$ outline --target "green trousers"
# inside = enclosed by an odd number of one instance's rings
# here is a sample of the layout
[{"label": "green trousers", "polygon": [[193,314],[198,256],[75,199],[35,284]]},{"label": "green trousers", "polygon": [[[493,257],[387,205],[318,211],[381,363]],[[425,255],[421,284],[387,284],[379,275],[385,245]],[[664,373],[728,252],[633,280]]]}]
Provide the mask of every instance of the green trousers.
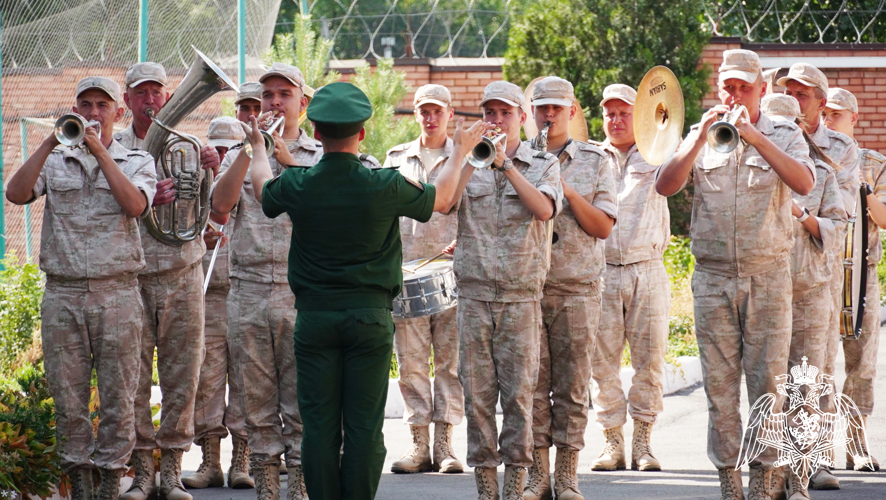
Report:
[{"label": "green trousers", "polygon": [[[307,491],[311,500],[370,500],[375,497],[386,454],[383,432],[384,414],[391,360],[394,328],[390,309],[355,309],[340,311],[299,311],[295,328],[295,352],[297,360],[297,375],[298,401],[304,427],[302,447],[302,461]],[[339,453],[344,438],[343,454]]]}]

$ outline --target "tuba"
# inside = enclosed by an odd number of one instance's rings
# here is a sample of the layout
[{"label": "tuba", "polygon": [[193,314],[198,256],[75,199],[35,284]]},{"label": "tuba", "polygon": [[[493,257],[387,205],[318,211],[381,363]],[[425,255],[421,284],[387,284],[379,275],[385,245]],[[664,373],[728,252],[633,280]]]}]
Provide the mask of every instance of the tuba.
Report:
[{"label": "tuba", "polygon": [[[175,199],[169,204],[152,208],[144,220],[149,232],[160,241],[171,246],[180,246],[199,237],[207,223],[210,211],[209,194],[213,180],[213,173],[201,168],[199,160],[202,143],[194,136],[177,131],[173,128],[186,116],[217,92],[238,89],[234,82],[206,56],[195,48],[196,59],[181,83],[162,109],[155,115],[151,112],[152,123],[145,137],[143,149],[150,153],[156,160],[158,181],[169,178],[174,179]],[[182,224],[189,214],[193,214],[194,223],[184,228]]]}]

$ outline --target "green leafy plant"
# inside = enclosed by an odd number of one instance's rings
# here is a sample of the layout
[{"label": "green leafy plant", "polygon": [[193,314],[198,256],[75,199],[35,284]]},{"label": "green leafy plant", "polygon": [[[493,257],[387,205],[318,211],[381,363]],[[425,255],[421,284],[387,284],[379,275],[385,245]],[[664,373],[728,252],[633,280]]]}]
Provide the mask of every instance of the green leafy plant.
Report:
[{"label": "green leafy plant", "polygon": [[10,252],[0,263],[3,267],[0,271],[0,376],[9,376],[17,367],[16,360],[20,354],[31,347],[36,331],[40,324],[40,307],[43,295],[44,276],[37,264],[29,261],[20,263],[14,252]]},{"label": "green leafy plant", "polygon": [[7,383],[0,400],[0,490],[14,491],[24,496],[33,495],[45,498],[53,493],[53,488],[58,484],[61,495],[66,495],[68,482],[63,475],[56,452],[55,421],[54,407],[42,367],[38,364],[20,369],[13,380]]},{"label": "green leafy plant", "polygon": [[406,74],[393,69],[393,59],[379,59],[374,70],[368,65],[357,67],[355,77],[350,81],[366,94],[372,106],[373,115],[364,125],[366,132],[365,139],[361,142],[360,150],[373,156],[383,162],[387,151],[393,146],[414,140],[420,134],[420,128],[414,120],[406,118],[398,119],[395,115],[396,105],[403,100],[410,90],[406,82]]}]

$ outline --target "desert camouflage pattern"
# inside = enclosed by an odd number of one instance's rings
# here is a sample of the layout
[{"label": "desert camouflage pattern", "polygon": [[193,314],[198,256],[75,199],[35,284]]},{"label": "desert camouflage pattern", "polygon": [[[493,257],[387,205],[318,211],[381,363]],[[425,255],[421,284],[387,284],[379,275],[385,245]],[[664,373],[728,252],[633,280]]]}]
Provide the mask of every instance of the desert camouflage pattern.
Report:
[{"label": "desert camouflage pattern", "polygon": [[816,130],[810,137],[815,145],[819,147],[830,159],[840,167],[835,173],[846,211],[851,214],[854,210],[858,194],[860,181],[859,170],[859,154],[856,142],[846,135],[828,128],[821,122]]},{"label": "desert camouflage pattern", "polygon": [[[184,270],[200,260],[206,251],[205,243],[199,237],[181,246],[171,246],[161,242],[152,236],[147,229],[147,225],[143,223],[140,226],[141,239],[145,254],[146,266],[140,274],[153,275],[174,271]],[[139,150],[143,147],[143,140],[138,140],[131,125],[126,129],[113,135],[126,149]],[[188,227],[194,224],[194,214],[192,210],[188,210],[186,216],[182,217],[181,223],[182,227]],[[171,204],[156,208],[160,218],[169,217]],[[197,156],[188,150],[187,158],[189,162],[198,162]]]},{"label": "desert camouflage pattern", "polygon": [[[706,143],[695,161],[691,174],[694,190],[691,224],[692,252],[696,259],[696,270],[727,276],[745,277],[767,273],[787,263],[793,242],[792,233],[793,218],[790,212],[792,192],[754,147],[741,145],[728,154],[715,153]],[[798,126],[788,122],[774,122],[761,112],[755,127],[781,150],[809,168],[814,176],[814,165],[809,156],[809,149]],[[697,124],[689,134],[699,134]],[[683,145],[691,144],[693,140],[686,140]]]},{"label": "desert camouflage pattern", "polygon": [[[527,302],[540,300],[549,265],[550,245],[546,224],[536,219],[520,200],[514,188],[502,173],[486,169],[474,172],[461,197],[461,204],[458,214],[458,243],[455,253],[455,273],[459,283],[459,296],[487,302]],[[559,162],[553,155],[546,154],[539,159],[527,144],[520,144],[512,160],[514,165],[528,181],[554,202],[554,217],[562,211],[562,191]]]},{"label": "desert camouflage pattern", "polygon": [[[858,407],[862,415],[871,415],[874,407],[874,385],[879,344],[881,319],[879,307],[866,307],[862,323],[862,332],[858,340],[846,340],[842,341],[845,359],[846,379],[842,389],[842,393],[852,399]],[[869,278],[866,284],[866,300],[868,304],[879,305],[880,288],[875,265],[869,265],[867,270]]]},{"label": "desert camouflage pattern", "polygon": [[624,165],[620,164],[616,149],[607,140],[600,145],[606,153],[606,163],[614,174],[618,222],[606,240],[605,260],[607,264],[624,265],[655,259],[662,259],[670,239],[670,217],[666,197],[659,195],[655,189],[655,173],[658,167],[645,163],[635,144],[630,149]]},{"label": "desert camouflage pattern", "polygon": [[[47,159],[33,189],[34,200],[46,194],[41,235],[40,267],[49,278],[74,280],[89,279],[106,279],[139,272],[145,267],[145,258],[138,232],[139,219],[127,216],[114,197],[107,180],[97,165],[91,170],[87,164],[87,153],[82,149],[56,148]],[[108,149],[110,155],[131,182],[144,194],[149,205],[155,193],[156,177],[151,156],[144,152],[130,151],[114,140]]]},{"label": "desert camouflage pattern", "polygon": [[[139,379],[135,407],[137,449],[189,449],[195,435],[194,420],[194,408],[201,366],[204,356],[204,338],[203,269],[199,261],[184,269],[149,275],[139,275],[145,321],[141,339]],[[161,402],[162,416],[159,429],[154,429],[150,407],[152,367],[155,347],[157,351],[157,368],[162,396]]]},{"label": "desert camouflage pattern", "polygon": [[[607,265],[602,301],[603,309],[606,313],[602,315],[593,356],[593,376],[595,383],[592,394],[597,424],[604,430],[624,425],[628,414],[633,418],[654,424],[657,416],[663,409],[662,395],[663,391],[662,378],[669,326],[670,294],[669,280],[662,259],[656,258],[625,265]],[[626,341],[630,345],[632,366],[636,372],[626,398],[619,376]]]},{"label": "desert camouflage pattern", "polygon": [[838,234],[845,234],[848,218],[838,186],[833,168],[821,162],[816,162],[816,177],[815,184],[811,192],[805,196],[794,195],[794,200],[797,205],[808,210],[811,217],[816,217],[821,235],[821,240],[815,239],[795,217],[793,224],[794,243],[791,252],[791,272],[794,293],[800,293],[830,282],[832,278],[829,257],[832,253],[841,251],[845,238],[838,238]]},{"label": "desert camouflage pattern", "polygon": [[[195,442],[209,436],[226,437],[228,433],[246,439],[244,418],[240,403],[240,387],[234,374],[232,354],[227,341],[227,298],[230,288],[228,273],[227,244],[219,248],[218,255],[205,297],[205,358],[200,371],[200,380],[195,405]],[[203,260],[204,275],[208,269],[212,251],[208,251]]]},{"label": "desert camouflage pattern", "polygon": [[280,455],[285,452],[287,468],[301,464],[302,420],[298,409],[296,363],[294,351],[295,299],[287,283],[266,283],[232,278],[227,304],[229,349],[231,350],[236,383],[240,388],[240,406],[245,416],[245,425],[253,465],[278,465]]},{"label": "desert camouflage pattern", "polygon": [[[501,464],[528,467],[532,462],[533,442],[532,427],[533,395],[537,382],[539,363],[539,339],[542,318],[540,304],[536,301],[503,303],[460,297],[457,313],[459,337],[459,377],[464,388],[468,441],[467,464],[472,467],[496,467]],[[499,435],[496,418],[496,406],[500,398],[503,412],[503,426]]]},{"label": "desert camouflage pattern", "polygon": [[[209,282],[209,290],[215,289],[227,291],[230,287],[230,268],[229,245],[227,242],[218,249],[217,257],[212,272]],[[203,255],[202,264],[205,275],[211,260],[214,249],[207,249],[207,252]],[[231,234],[230,224],[225,226],[224,232],[226,236]]]},{"label": "desert camouflage pattern", "polygon": [[[428,317],[403,319],[394,319],[395,328],[394,345],[400,372],[399,384],[405,407],[404,421],[410,425],[427,426],[433,421],[458,425],[464,416],[464,398],[457,371],[458,361],[458,338],[455,307]],[[432,257],[438,254],[456,238],[457,221],[456,210],[449,214],[434,213],[428,222],[422,223],[407,217],[400,217],[400,228],[404,262]],[[388,151],[383,168],[396,168],[404,176],[414,181],[433,183],[453,149],[452,139],[447,138],[440,156],[434,165],[423,166],[420,139],[396,146]],[[432,345],[434,358],[433,394],[429,372],[429,363]]]},{"label": "desert camouflage pattern", "polygon": [[[703,373],[703,381],[709,407],[708,456],[718,469],[736,467],[743,433],[740,401],[742,373],[746,378],[748,401],[752,404],[763,394],[776,392],[776,376],[786,373],[791,338],[792,320],[792,284],[787,255],[772,271],[748,276],[727,276],[696,269],[692,278],[696,330]],[[775,457],[775,450],[767,449],[750,465],[771,467]]]},{"label": "desert camouflage pattern", "polygon": [[[588,295],[597,287],[594,283],[602,277],[605,267],[604,255],[605,241],[591,236],[580,226],[565,196],[562,201],[562,212],[553,221],[553,239],[551,247],[551,263],[544,286],[544,295]],[[615,186],[612,169],[604,162],[605,154],[601,149],[591,144],[573,140],[569,142],[560,156],[560,178],[575,190],[593,206],[607,214],[611,219],[616,219],[616,199]]]},{"label": "desert camouflage pattern", "polygon": [[[866,149],[859,149],[859,169],[863,179],[868,183],[877,199],[886,203],[886,156],[872,150]],[[876,266],[882,258],[883,254],[882,245],[880,241],[880,228],[868,215],[868,264]]]},{"label": "desert camouflage pattern", "polygon": [[[447,214],[434,213],[429,221],[424,223],[405,217],[400,218],[400,228],[404,262],[422,258],[429,258],[439,253],[456,238],[457,224],[456,209],[453,213]],[[420,139],[396,146],[388,151],[383,168],[397,168],[402,175],[412,180],[432,184],[437,177],[443,165],[452,153],[453,145],[451,138],[447,138],[442,154],[435,165],[424,166],[422,163]]]},{"label": "desert camouflage pattern", "polygon": [[[234,209],[238,215],[226,226],[229,237],[230,277],[260,283],[287,283],[288,257],[292,227],[288,214],[284,214],[276,219],[271,219],[263,214],[261,204],[255,197],[256,187],[252,184],[251,176],[248,172],[241,187],[239,200]],[[289,150],[299,166],[310,167],[319,161],[323,153],[321,144],[307,135],[302,129],[299,138],[289,143]],[[240,147],[228,151],[221,164],[218,178],[223,177],[234,160],[240,152]],[[286,167],[271,157],[270,163],[273,174],[278,177]]]},{"label": "desert camouflage pattern", "polygon": [[807,363],[811,366],[824,366],[827,361],[827,354],[828,336],[830,329],[831,310],[834,306],[831,291],[828,283],[821,283],[811,288],[793,292],[792,307],[792,331],[788,365],[789,369],[802,364],[803,358],[807,357]]},{"label": "desert camouflage pattern", "polygon": [[602,280],[593,281],[591,293],[581,295],[545,295],[541,302],[542,326],[540,330],[540,346],[538,380],[533,401],[532,433],[534,448],[548,448],[552,446],[580,450],[584,448],[584,434],[588,420],[588,387],[591,375],[591,364],[597,328],[600,322]]},{"label": "desert camouflage pattern", "polygon": [[[464,417],[464,398],[462,386],[458,378],[458,344],[456,307],[429,316],[395,320],[394,348],[399,366],[399,385],[405,408],[404,421],[410,425],[427,426],[433,421],[459,425]],[[429,364],[432,348],[434,359],[433,393],[429,373]]]}]

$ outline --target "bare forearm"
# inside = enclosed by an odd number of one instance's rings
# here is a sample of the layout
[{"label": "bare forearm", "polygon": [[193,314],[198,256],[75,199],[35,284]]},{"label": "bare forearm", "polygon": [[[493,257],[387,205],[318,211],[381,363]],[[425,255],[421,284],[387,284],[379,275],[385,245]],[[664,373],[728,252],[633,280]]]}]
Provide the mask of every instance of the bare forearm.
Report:
[{"label": "bare forearm", "polygon": [[[460,170],[459,182],[449,204],[441,210],[438,211],[441,213],[448,214],[458,203],[463,194],[467,184],[476,169],[471,165],[466,163]],[[436,201],[435,203],[435,209],[436,207]]]},{"label": "bare forearm", "polygon": [[526,180],[524,176],[517,170],[512,168],[504,173],[505,176],[515,189],[523,205],[532,212],[535,217],[544,222],[554,216],[554,202],[547,196]]},{"label": "bare forearm", "polygon": [[99,166],[108,183],[114,198],[128,216],[133,217],[138,217],[144,212],[148,205],[149,201],[144,194],[123,172],[114,160],[106,150],[101,150],[96,152],[95,156]]},{"label": "bare forearm", "polygon": [[263,188],[266,182],[273,179],[273,175],[267,155],[256,155],[251,163],[250,174],[254,189],[253,191],[257,201],[261,202],[262,200]]},{"label": "bare forearm", "polygon": [[610,234],[615,221],[607,214],[590,203],[573,189],[564,187],[564,195],[576,219],[583,230],[590,236],[600,239],[606,239]]},{"label": "bare forearm", "polygon": [[814,178],[812,173],[809,168],[786,153],[779,148],[767,138],[762,137],[760,141],[754,146],[761,155],[769,164],[780,178],[791,190],[800,195],[804,196],[810,192],[814,185]]},{"label": "bare forearm", "polygon": [[219,214],[227,214],[231,212],[238,202],[242,185],[250,165],[250,159],[242,149],[230,166],[219,178],[213,191],[212,198],[211,207],[213,211]]},{"label": "bare forearm", "polygon": [[433,183],[436,190],[436,195],[434,205],[434,211],[447,213],[454,204],[454,200],[456,196],[457,190],[461,183],[462,174],[462,167],[464,163],[464,155],[454,151],[452,155],[448,158],[439,174]]},{"label": "bare forearm", "polygon": [[886,227],[886,205],[877,198],[874,194],[867,195],[868,211],[873,221],[880,227]]},{"label": "bare forearm", "polygon": [[817,217],[809,217],[800,224],[814,237],[814,238],[820,242],[822,239],[819,222]]},{"label": "bare forearm", "polygon": [[30,201],[33,197],[33,190],[42,170],[43,166],[57,143],[54,143],[47,139],[37,149],[14,174],[6,187],[6,198],[12,203],[21,205]]},{"label": "bare forearm", "polygon": [[692,144],[692,147],[681,148],[675,153],[673,157],[662,165],[655,184],[656,190],[661,196],[670,196],[678,192],[685,184],[691,172],[694,162],[704,146],[704,140],[697,136]]}]

